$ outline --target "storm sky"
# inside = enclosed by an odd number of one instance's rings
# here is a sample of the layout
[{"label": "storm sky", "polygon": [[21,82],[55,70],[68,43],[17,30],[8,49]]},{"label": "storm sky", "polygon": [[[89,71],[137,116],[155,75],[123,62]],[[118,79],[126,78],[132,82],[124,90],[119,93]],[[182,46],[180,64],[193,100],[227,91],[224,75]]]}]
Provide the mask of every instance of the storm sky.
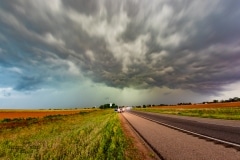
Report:
[{"label": "storm sky", "polygon": [[197,102],[210,101],[214,99],[226,99],[239,96],[240,80],[240,1],[213,0],[209,1],[195,0],[76,0],[17,0],[13,1],[1,0],[0,5],[0,108],[57,108],[80,107],[91,107],[111,102],[121,105],[159,104],[163,103],[174,104],[181,102]]}]

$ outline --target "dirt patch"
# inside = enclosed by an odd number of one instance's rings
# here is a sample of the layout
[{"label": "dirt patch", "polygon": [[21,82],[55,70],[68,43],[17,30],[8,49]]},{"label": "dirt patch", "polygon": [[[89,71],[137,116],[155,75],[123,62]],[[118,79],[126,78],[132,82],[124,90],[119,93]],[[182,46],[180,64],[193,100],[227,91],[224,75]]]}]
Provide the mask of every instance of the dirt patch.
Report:
[{"label": "dirt patch", "polygon": [[119,114],[119,117],[121,121],[121,125],[123,129],[125,135],[133,142],[129,148],[131,148],[131,149],[127,151],[126,155],[132,155],[127,157],[133,157],[135,159],[153,160],[156,160],[156,158],[154,158],[154,154],[150,151],[146,145],[142,140],[133,130],[129,124],[123,116],[122,114]]}]

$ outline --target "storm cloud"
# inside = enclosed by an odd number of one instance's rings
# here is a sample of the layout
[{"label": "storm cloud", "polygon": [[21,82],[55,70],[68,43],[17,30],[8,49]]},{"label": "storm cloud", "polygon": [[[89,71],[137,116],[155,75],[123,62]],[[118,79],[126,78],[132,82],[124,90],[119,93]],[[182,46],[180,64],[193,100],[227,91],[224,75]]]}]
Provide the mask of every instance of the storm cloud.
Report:
[{"label": "storm cloud", "polygon": [[232,1],[216,0],[210,1],[192,0],[154,0],[150,1],[138,0],[119,0],[115,1],[107,0],[71,0],[67,1],[55,0],[50,1],[40,0],[33,1],[29,0],[18,0],[14,2],[2,0],[0,6],[0,87],[11,87],[17,91],[31,91],[60,86],[64,83],[78,83],[87,79],[97,84],[103,84],[110,87],[123,89],[128,88],[140,89],[163,88],[188,90],[202,94],[214,95],[224,90],[224,86],[239,82],[240,78],[240,20],[239,1]]}]

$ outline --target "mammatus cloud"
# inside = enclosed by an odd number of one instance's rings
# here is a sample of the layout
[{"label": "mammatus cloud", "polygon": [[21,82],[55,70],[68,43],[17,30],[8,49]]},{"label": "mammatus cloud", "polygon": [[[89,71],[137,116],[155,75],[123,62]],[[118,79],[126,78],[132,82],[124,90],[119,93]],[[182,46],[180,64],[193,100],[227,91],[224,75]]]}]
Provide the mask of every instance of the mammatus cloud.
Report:
[{"label": "mammatus cloud", "polygon": [[50,2],[42,0],[32,1],[28,0],[24,1],[19,0],[13,3],[11,1],[3,0],[0,4],[0,69],[1,87],[12,87],[16,90],[21,91],[37,90],[42,88],[53,87],[66,82],[76,82],[83,81],[86,77],[94,82],[101,83],[114,88],[127,88],[146,89],[156,87],[166,87],[172,89],[183,89],[201,93],[216,94],[223,89],[222,87],[240,80],[239,70],[240,64],[240,24],[239,20],[240,14],[239,10],[240,2],[234,1],[214,0],[210,2],[197,0],[193,1],[185,0],[176,1],[170,0],[154,0],[150,2],[141,0],[126,0],[120,1],[102,0],[96,1],[92,0],[68,1],[54,0]]}]

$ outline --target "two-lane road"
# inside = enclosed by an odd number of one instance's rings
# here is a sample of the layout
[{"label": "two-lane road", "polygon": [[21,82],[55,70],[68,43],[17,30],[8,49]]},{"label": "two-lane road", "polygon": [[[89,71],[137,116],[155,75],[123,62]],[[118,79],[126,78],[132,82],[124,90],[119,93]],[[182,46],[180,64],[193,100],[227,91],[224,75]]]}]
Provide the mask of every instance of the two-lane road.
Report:
[{"label": "two-lane road", "polygon": [[[177,130],[172,129],[163,125],[147,120],[134,114],[141,114],[141,116],[145,116],[145,118],[147,114],[151,119],[154,117],[159,120],[160,119],[154,116],[158,114],[138,113],[134,111],[130,111],[132,112],[127,112],[123,113],[123,115],[142,137],[161,155],[163,159],[181,160],[185,159],[191,160],[207,160],[211,159],[220,160],[225,159],[232,160],[240,159],[240,151],[233,148],[229,148],[224,146],[220,144],[217,144],[211,141],[207,141],[204,139],[187,134]],[[239,128],[238,123],[232,122],[227,122],[222,125],[223,128],[231,124],[230,128],[233,127],[234,131],[233,135],[235,135],[235,129]],[[211,121],[207,124],[212,125],[219,125],[218,122]],[[185,121],[197,121],[198,125],[201,121],[186,118]],[[183,117],[181,117],[176,120],[185,122]],[[176,119],[177,117],[172,116]],[[164,121],[166,124],[166,119]]]},{"label": "two-lane road", "polygon": [[240,121],[232,120],[228,120],[210,119],[206,118],[188,117],[170,115],[166,115],[153,113],[146,112],[130,111],[133,113],[137,115],[152,119],[153,120],[179,128],[196,133],[207,136],[234,143],[239,145],[240,147]]}]

